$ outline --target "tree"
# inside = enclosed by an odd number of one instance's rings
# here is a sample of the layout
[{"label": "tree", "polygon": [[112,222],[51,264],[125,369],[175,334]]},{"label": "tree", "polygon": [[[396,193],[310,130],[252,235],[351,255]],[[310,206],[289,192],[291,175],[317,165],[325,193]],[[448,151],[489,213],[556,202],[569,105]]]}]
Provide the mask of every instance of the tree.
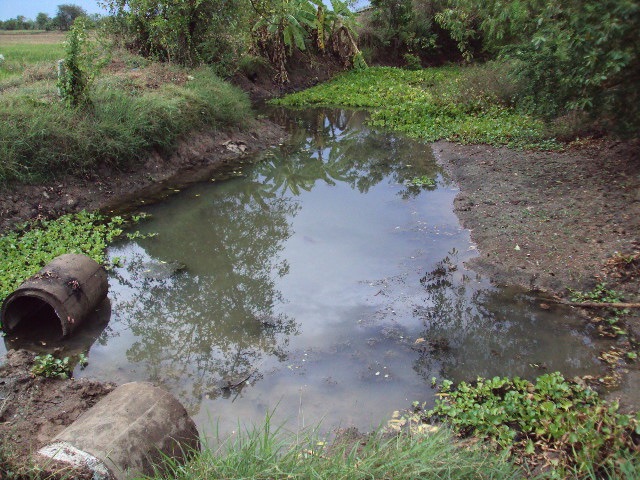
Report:
[{"label": "tree", "polygon": [[73,4],[63,4],[58,6],[58,10],[57,14],[54,18],[54,21],[57,27],[58,28],[63,31],[68,31],[71,27],[76,18],[87,15],[85,10],[81,7]]},{"label": "tree", "polygon": [[0,22],[0,28],[6,30],[28,30],[32,29],[34,25],[32,21],[21,15],[19,15],[15,18],[8,19],[4,22]]},{"label": "tree", "polygon": [[41,12],[36,15],[35,25],[37,29],[44,30],[49,28],[51,22],[51,18],[50,17],[47,13]]},{"label": "tree", "polygon": [[270,3],[251,1],[259,17],[253,28],[255,41],[262,54],[268,58],[277,71],[277,81],[282,84],[289,82],[286,68],[287,60],[296,51],[304,51],[310,46],[316,46],[319,53],[324,53],[326,44],[330,46],[331,51],[348,64],[357,68],[366,66],[354,38],[355,20],[354,15],[347,7],[347,3],[340,0],[332,0],[330,9],[320,0],[276,0]]},{"label": "tree", "polygon": [[115,18],[115,27],[117,35],[126,37],[126,45],[131,49],[143,55],[165,61],[171,61],[186,65],[194,65],[203,62],[203,52],[211,45],[207,44],[213,39],[222,37],[237,24],[244,6],[243,2],[200,0],[105,0],[104,3]]},{"label": "tree", "polygon": [[450,0],[448,9],[435,16],[439,23],[450,31],[465,56],[469,59],[479,52],[470,47],[470,39],[480,39],[483,51],[506,60],[522,88],[520,99],[531,111],[554,117],[570,110],[581,110],[612,120],[619,126],[633,131],[640,123],[640,37],[637,33],[640,28],[640,6],[636,0],[574,0],[563,2],[548,0],[522,0],[477,2],[473,0]]}]

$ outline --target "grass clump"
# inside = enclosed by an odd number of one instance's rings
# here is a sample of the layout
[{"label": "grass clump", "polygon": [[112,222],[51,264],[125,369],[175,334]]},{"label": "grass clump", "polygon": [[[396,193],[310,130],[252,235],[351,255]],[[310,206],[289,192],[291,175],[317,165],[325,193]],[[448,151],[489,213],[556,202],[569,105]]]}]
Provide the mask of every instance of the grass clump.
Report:
[{"label": "grass clump", "polygon": [[0,237],[0,255],[3,260],[0,264],[0,301],[6,297],[27,278],[35,274],[46,264],[61,254],[70,253],[79,253],[88,255],[99,263],[105,263],[105,249],[109,242],[122,233],[123,218],[117,216],[107,220],[98,214],[83,212],[76,214],[63,216],[55,220],[42,220],[27,224],[18,229]]},{"label": "grass clump", "polygon": [[505,80],[498,82],[491,80],[495,77],[503,78],[495,71],[500,67],[493,65],[480,68],[445,67],[417,70],[413,71],[388,67],[376,67],[344,73],[329,82],[277,100],[277,104],[294,107],[313,106],[341,106],[371,109],[370,125],[393,129],[430,142],[442,139],[464,143],[482,143],[522,148],[559,148],[554,141],[548,139],[547,128],[542,120],[517,111],[511,104],[512,90],[516,87]]},{"label": "grass clump", "polygon": [[442,479],[504,479],[519,478],[519,470],[502,455],[481,446],[462,446],[456,443],[452,434],[445,429],[425,435],[418,435],[405,431],[392,435],[380,432],[347,441],[339,440],[330,447],[312,435],[285,435],[281,429],[271,430],[268,418],[264,425],[232,437],[217,448],[207,447],[186,465],[169,464],[169,469],[164,478],[192,480],[216,478],[235,479],[286,479],[297,478],[366,479],[412,479],[419,478]]},{"label": "grass clump", "polygon": [[512,379],[496,377],[492,379],[479,378],[474,384],[460,383],[455,389],[449,381],[442,382],[440,397],[433,409],[425,413],[425,419],[440,419],[450,424],[464,436],[473,436],[489,439],[531,467],[541,466],[550,477],[561,478],[620,477],[624,470],[627,474],[634,471],[637,479],[640,472],[636,451],[640,425],[638,417],[619,413],[617,404],[604,402],[596,392],[581,384],[565,380],[559,372],[541,376],[533,383],[516,377]]},{"label": "grass clump", "polygon": [[53,172],[80,174],[92,171],[99,163],[118,168],[129,167],[144,159],[152,149],[169,151],[181,136],[191,131],[207,127],[220,128],[243,123],[250,114],[250,102],[244,93],[219,78],[207,68],[190,72],[180,71],[174,75],[152,78],[139,71],[115,75],[107,75],[97,79],[90,95],[90,104],[82,108],[68,108],[60,101],[53,79],[27,83],[3,92],[0,104],[0,157],[4,158],[0,170],[0,183],[41,181],[50,178]]}]

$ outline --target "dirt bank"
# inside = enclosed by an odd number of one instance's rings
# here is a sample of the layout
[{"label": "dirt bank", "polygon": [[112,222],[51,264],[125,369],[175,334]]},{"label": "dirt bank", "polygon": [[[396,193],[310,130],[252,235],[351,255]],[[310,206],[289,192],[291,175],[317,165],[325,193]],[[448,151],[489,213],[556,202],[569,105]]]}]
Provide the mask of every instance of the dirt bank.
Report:
[{"label": "dirt bank", "polygon": [[143,197],[152,197],[168,185],[179,183],[198,175],[201,171],[239,162],[244,158],[282,141],[287,135],[281,127],[267,120],[250,120],[245,131],[200,132],[183,139],[171,155],[150,154],[148,160],[136,168],[125,171],[116,171],[105,167],[85,177],[62,176],[44,185],[16,185],[4,190],[0,196],[0,232],[5,231],[17,223],[39,217],[54,218],[63,214],[85,210],[110,210]]},{"label": "dirt bank", "polygon": [[[640,140],[621,142],[610,140],[600,140],[571,145],[565,152],[522,152],[482,145],[465,146],[442,142],[435,143],[433,148],[437,158],[461,188],[453,207],[465,228],[470,229],[479,254],[468,266],[486,275],[496,284],[509,285],[518,284],[534,290],[542,290],[564,297],[570,296],[569,289],[588,292],[603,281],[609,288],[622,293],[624,302],[640,303]],[[640,406],[640,368],[637,362],[625,361],[625,351],[637,352],[637,342],[640,337],[640,309],[635,308],[622,317],[620,328],[630,331],[631,337],[618,337],[617,349],[600,357],[610,366],[611,378],[619,385],[607,394],[608,400],[619,400],[623,411],[637,411]],[[613,313],[601,308],[580,309],[587,321],[596,321],[605,334],[610,334],[607,320]]]},{"label": "dirt bank", "polygon": [[433,146],[436,157],[459,185],[461,190],[455,200],[454,208],[463,225],[470,230],[480,254],[469,266],[486,274],[497,284],[519,284],[528,288],[563,293],[568,289],[589,290],[601,281],[610,282],[624,292],[626,301],[638,302],[640,275],[623,278],[604,268],[617,251],[620,255],[631,255],[640,251],[640,141],[617,142],[610,140],[571,145],[565,152],[521,152],[482,145],[468,146],[439,142]]}]

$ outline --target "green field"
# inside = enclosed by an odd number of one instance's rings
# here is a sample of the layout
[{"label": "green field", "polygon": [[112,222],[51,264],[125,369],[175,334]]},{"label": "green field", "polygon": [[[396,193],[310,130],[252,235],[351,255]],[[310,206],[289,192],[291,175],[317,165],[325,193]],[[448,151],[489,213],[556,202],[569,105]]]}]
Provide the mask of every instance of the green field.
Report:
[{"label": "green field", "polygon": [[4,61],[0,66],[0,82],[8,78],[19,76],[24,71],[25,67],[40,64],[50,63],[53,70],[55,67],[55,62],[59,59],[63,57],[64,53],[63,45],[64,35],[57,33],[25,33],[5,32],[0,35],[0,52],[4,57]]}]

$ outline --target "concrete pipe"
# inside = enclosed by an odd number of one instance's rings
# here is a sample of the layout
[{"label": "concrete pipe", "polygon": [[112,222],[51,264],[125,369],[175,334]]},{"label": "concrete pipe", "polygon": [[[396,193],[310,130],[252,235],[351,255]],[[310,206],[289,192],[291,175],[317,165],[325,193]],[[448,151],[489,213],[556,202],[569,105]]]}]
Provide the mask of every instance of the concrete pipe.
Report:
[{"label": "concrete pipe", "polygon": [[29,336],[39,330],[49,333],[49,338],[66,337],[79,327],[88,315],[93,312],[106,297],[108,289],[107,275],[104,268],[88,256],[77,254],[64,254],[54,259],[35,275],[27,280],[4,300],[2,307],[1,321],[2,329],[9,334],[19,329]]},{"label": "concrete pipe", "polygon": [[[64,356],[77,359],[79,354],[88,355],[91,348],[102,334],[110,321],[111,313],[111,302],[107,296],[95,310],[88,315],[81,326],[77,328],[71,336],[66,338],[57,337],[46,331],[39,334],[38,330],[31,329],[27,332],[21,331],[19,327],[14,333],[4,335],[5,350],[26,350],[38,355],[51,354],[55,356],[57,352],[64,352]],[[55,331],[59,330],[56,317]]]},{"label": "concrete pipe", "polygon": [[[200,449],[199,435],[196,426],[182,405],[168,392],[145,382],[132,382],[120,386],[105,397],[54,438],[49,444],[39,450],[35,460],[47,471],[51,468],[59,468],[61,463],[70,467],[93,472],[93,478],[124,480],[154,473],[154,469],[162,469],[162,462],[168,458],[177,464],[185,463],[192,454]],[[51,461],[56,462],[49,467]]]}]

